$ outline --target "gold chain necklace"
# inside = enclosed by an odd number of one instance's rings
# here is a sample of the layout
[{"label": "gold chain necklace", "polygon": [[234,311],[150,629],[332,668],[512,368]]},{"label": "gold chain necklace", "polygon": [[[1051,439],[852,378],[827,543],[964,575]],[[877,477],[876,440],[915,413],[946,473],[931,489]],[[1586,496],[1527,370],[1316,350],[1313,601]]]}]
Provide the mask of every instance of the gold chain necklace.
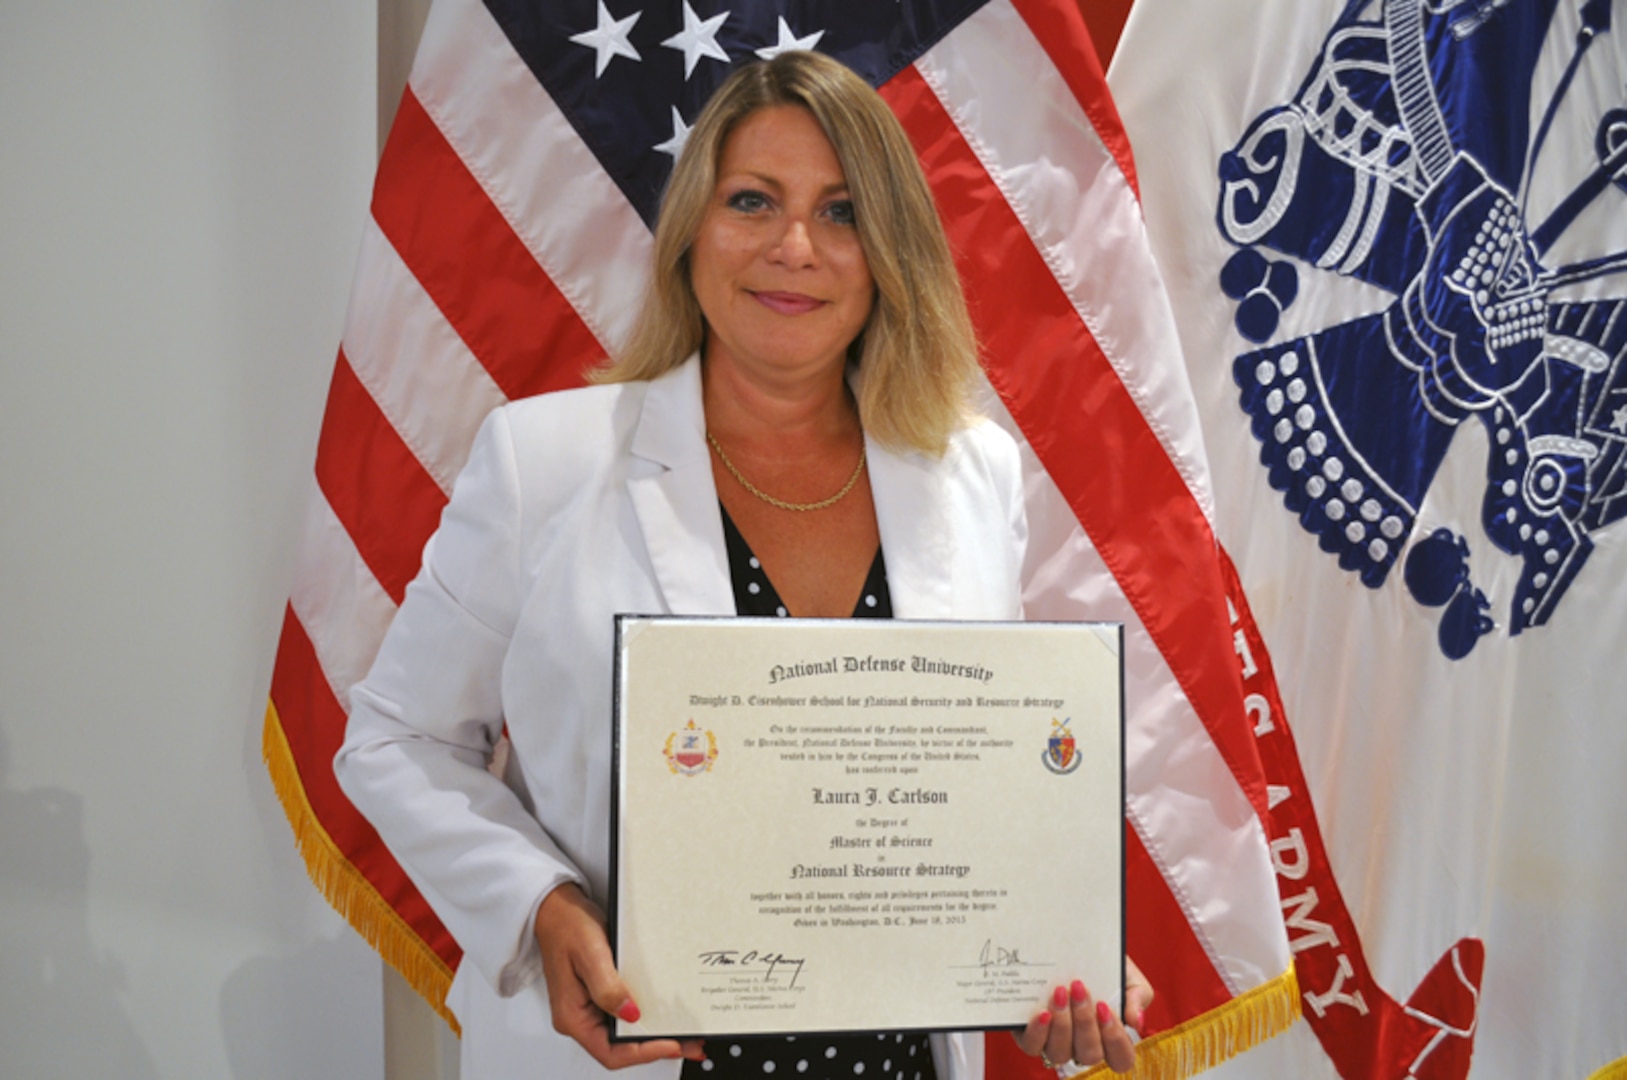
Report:
[{"label": "gold chain necklace", "polygon": [[779,499],[762,491],[745,478],[728,457],[709,429],[706,433],[707,440],[729,473],[752,495],[780,509],[801,512],[820,510],[835,504],[842,499],[854,488],[866,465],[866,454],[862,445],[857,467],[840,490],[830,497],[813,503],[797,504]]}]

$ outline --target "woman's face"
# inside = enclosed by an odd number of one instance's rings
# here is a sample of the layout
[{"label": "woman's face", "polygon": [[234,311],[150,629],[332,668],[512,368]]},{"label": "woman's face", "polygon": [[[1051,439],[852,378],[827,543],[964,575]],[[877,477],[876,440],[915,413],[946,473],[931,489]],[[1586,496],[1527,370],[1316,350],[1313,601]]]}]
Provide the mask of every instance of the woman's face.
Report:
[{"label": "woman's face", "polygon": [[733,365],[745,377],[776,382],[823,376],[842,369],[848,347],[864,326],[873,305],[874,287],[855,224],[853,206],[837,155],[814,116],[801,106],[763,107],[740,122],[724,143],[714,193],[690,250],[691,282],[709,327],[705,353],[708,365]]}]

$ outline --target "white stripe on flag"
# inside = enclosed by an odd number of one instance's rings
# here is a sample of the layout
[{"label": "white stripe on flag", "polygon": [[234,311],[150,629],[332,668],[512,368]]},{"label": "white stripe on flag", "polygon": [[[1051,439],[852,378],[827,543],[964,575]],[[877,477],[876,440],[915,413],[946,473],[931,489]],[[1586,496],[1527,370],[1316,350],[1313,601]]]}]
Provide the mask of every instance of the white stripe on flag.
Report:
[{"label": "white stripe on flag", "polygon": [[413,91],[509,224],[600,343],[613,354],[627,338],[649,274],[651,233],[514,49],[488,11],[476,0],[443,0],[433,5],[410,81]]},{"label": "white stripe on flag", "polygon": [[312,484],[289,603],[311,642],[322,671],[342,707],[349,714],[349,689],[367,672],[397,607],[360,556],[353,542],[318,485]]},{"label": "white stripe on flag", "polygon": [[1192,390],[1183,365],[1174,319],[1151,251],[1136,196],[1052,60],[1009,0],[992,0],[914,64],[1001,191],[1182,476],[1205,517],[1213,524],[1211,487]]},{"label": "white stripe on flag", "polygon": [[[1025,570],[1025,618],[1066,621],[1101,620],[1125,622],[1125,694],[1129,709],[1126,742],[1128,816],[1163,873],[1195,934],[1232,996],[1278,976],[1290,963],[1275,917],[1279,895],[1268,865],[1258,857],[1268,840],[1254,811],[1141,622],[1067,504],[1003,408],[990,411],[1018,438],[1024,456],[1031,553],[1040,553]],[[1225,911],[1203,905],[1202,899],[1227,897]],[[1256,919],[1238,918],[1238,910],[1268,913]]]},{"label": "white stripe on flag", "polygon": [[390,423],[444,493],[450,493],[480,423],[491,410],[507,402],[504,394],[451,326],[371,217],[364,232],[343,344],[345,356]]},{"label": "white stripe on flag", "polygon": [[[1006,0],[994,0],[915,64],[991,175],[1176,465],[1208,518],[1208,477],[1195,408],[1161,280],[1151,258],[1135,195],[1043,48]],[[1029,610],[1029,617],[1115,619],[1126,622],[1126,692],[1132,718],[1126,744],[1130,815],[1232,994],[1278,976],[1290,963],[1275,915],[1279,898],[1269,863],[1259,858],[1267,839],[1254,810],[1157,648],[1048,477],[1030,487],[1030,517],[1055,522],[1051,537],[1034,529],[1033,550],[1055,552],[1028,591],[1049,596],[1044,611]],[[1023,439],[1026,468],[1044,474]],[[1238,919],[1238,909],[1267,913],[1258,919]],[[1223,910],[1198,901],[1226,897]]]}]

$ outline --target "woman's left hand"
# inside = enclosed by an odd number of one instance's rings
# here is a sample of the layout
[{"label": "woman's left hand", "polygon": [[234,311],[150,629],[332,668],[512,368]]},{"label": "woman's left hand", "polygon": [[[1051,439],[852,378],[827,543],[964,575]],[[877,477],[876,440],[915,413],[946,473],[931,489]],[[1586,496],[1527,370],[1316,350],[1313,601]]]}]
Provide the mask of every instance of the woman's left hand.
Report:
[{"label": "woman's left hand", "polygon": [[[1070,987],[1055,987],[1048,1010],[1038,1013],[1015,1039],[1025,1053],[1042,1057],[1049,1065],[1071,1061],[1083,1069],[1105,1061],[1114,1072],[1123,1073],[1133,1068],[1136,1056],[1135,1045],[1126,1027],[1106,1003],[1094,1000],[1082,982],[1075,980]],[[1128,962],[1129,978],[1126,990],[1126,1014],[1131,1024],[1138,1027],[1153,996],[1153,991],[1135,965]]]}]

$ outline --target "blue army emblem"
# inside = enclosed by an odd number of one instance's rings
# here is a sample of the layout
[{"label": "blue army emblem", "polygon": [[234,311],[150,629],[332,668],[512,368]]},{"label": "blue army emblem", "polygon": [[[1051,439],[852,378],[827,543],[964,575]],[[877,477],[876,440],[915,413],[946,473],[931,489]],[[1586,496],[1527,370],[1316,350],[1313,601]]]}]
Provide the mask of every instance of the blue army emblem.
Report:
[{"label": "blue army emblem", "polygon": [[1047,768],[1060,775],[1070,773],[1078,767],[1081,759],[1077,749],[1075,737],[1068,727],[1069,720],[1058,721],[1053,718],[1052,727],[1042,758]]},{"label": "blue army emblem", "polygon": [[692,718],[685,728],[670,733],[664,745],[663,754],[672,773],[690,776],[700,775],[711,769],[718,755],[716,739],[711,731],[698,728]]},{"label": "blue army emblem", "polygon": [[[1404,554],[1404,584],[1417,602],[1443,611],[1436,637],[1445,656],[1459,660],[1501,621],[1512,635],[1546,624],[1589,559],[1596,534],[1627,513],[1627,206],[1627,89],[1610,0],[1588,0],[1560,12],[1556,0],[1348,0],[1293,98],[1260,114],[1219,162],[1218,229],[1237,249],[1220,272],[1219,288],[1235,303],[1235,326],[1256,348],[1234,358],[1233,374],[1271,485],[1321,548],[1370,588],[1380,589]],[[1487,453],[1479,532],[1520,566],[1511,596],[1490,597],[1471,579],[1469,530],[1451,522],[1416,537],[1420,507],[1460,426],[1472,418],[1485,430]],[[1276,331],[1284,309],[1337,275],[1389,297],[1382,309],[1282,341]]]}]

